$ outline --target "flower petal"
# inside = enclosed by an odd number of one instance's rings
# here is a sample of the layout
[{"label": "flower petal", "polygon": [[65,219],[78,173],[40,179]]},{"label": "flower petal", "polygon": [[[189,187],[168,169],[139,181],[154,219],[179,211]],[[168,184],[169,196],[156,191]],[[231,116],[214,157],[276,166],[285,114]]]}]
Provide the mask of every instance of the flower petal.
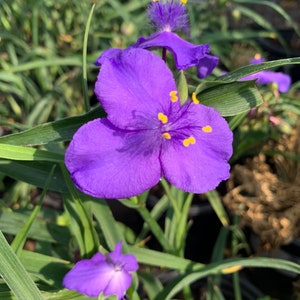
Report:
[{"label": "flower petal", "polygon": [[134,255],[130,254],[122,254],[121,250],[122,248],[122,241],[120,241],[116,246],[113,252],[109,254],[109,258],[110,257],[112,261],[118,262],[122,266],[124,270],[129,272],[136,271],[138,268],[139,267],[136,259]]},{"label": "flower petal", "polygon": [[115,272],[113,266],[106,261],[106,259],[102,259],[104,256],[100,253],[96,253],[92,259],[85,259],[80,261],[75,264],[74,268],[69,271],[65,276],[63,280],[63,286],[68,289],[77,291],[91,297],[96,297],[103,291],[107,288],[107,286],[113,277]]},{"label": "flower petal", "polygon": [[[178,188],[188,192],[199,193],[203,193],[213,189],[223,180],[228,179],[230,167],[227,162],[232,154],[232,134],[227,123],[215,109],[198,104],[190,104],[185,113],[180,119],[182,129],[180,133],[185,133],[188,143],[185,147],[183,141],[175,137],[164,143],[161,155],[161,161],[164,176],[169,182]],[[188,146],[190,138],[191,145]]]},{"label": "flower petal", "polygon": [[125,271],[115,271],[114,274],[106,288],[105,291],[104,296],[114,295],[112,294],[117,295],[118,299],[121,300],[124,295],[125,295],[126,291],[130,286],[132,281],[132,275],[128,273]]},{"label": "flower petal", "polygon": [[117,52],[118,54],[104,61],[100,70],[95,87],[95,92],[98,98],[108,115],[107,117],[115,126],[125,129],[149,128],[153,127],[151,118],[156,121],[158,112],[166,114],[170,113],[171,108],[179,110],[180,106],[179,101],[173,104],[170,100],[170,91],[177,90],[174,78],[171,72],[162,59],[148,51],[141,49],[130,48],[123,51]]},{"label": "flower petal", "polygon": [[[203,73],[199,68],[206,66],[210,62],[211,68],[215,63],[215,56],[212,62],[210,57],[209,57],[202,61],[202,59],[206,57],[210,50],[209,44],[195,45],[186,41],[173,32],[163,31],[165,32],[155,33],[150,36],[146,38],[140,37],[137,41],[133,46],[146,49],[160,47],[166,48],[174,55],[175,63],[177,69],[186,69],[197,65],[197,67],[201,75]],[[210,74],[207,70],[206,75]],[[211,72],[210,68],[206,68]]]},{"label": "flower petal", "polygon": [[118,48],[111,48],[104,51],[103,52],[98,58],[94,64],[97,66],[101,66],[107,58],[108,59],[112,59],[120,54],[122,50]]},{"label": "flower petal", "polygon": [[288,91],[290,87],[291,83],[291,77],[288,75],[281,72],[267,71],[261,71],[255,74],[252,74],[241,79],[242,80],[248,80],[257,79],[256,83],[260,84],[264,84],[275,83],[278,85],[278,90],[282,93],[284,93]]},{"label": "flower petal", "polygon": [[197,67],[197,74],[198,78],[202,79],[206,77],[211,74],[215,67],[218,65],[219,59],[218,57],[210,55],[206,55],[204,58],[200,59],[198,64]]},{"label": "flower petal", "polygon": [[155,185],[159,181],[161,174],[161,169],[158,157],[159,149],[159,144],[156,140],[156,134],[152,131],[122,131],[115,127],[106,119],[96,119],[82,126],[75,134],[66,152],[65,159],[65,163],[70,173],[72,178],[78,189],[85,193],[95,197],[114,198],[122,198],[134,196],[141,193]]}]

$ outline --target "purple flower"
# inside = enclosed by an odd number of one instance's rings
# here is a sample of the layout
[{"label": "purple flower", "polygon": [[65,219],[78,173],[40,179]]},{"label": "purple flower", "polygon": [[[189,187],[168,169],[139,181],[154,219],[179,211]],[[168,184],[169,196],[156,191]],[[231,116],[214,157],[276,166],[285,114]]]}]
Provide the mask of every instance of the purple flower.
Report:
[{"label": "purple flower", "polygon": [[149,5],[147,10],[149,19],[151,24],[155,29],[157,31],[171,31],[182,30],[187,33],[189,32],[188,20],[188,16],[187,11],[184,4],[188,1],[179,1],[169,0],[164,3],[159,1],[152,1]]},{"label": "purple flower", "polygon": [[[186,1],[167,0],[163,2],[157,1],[152,1],[148,8],[148,15],[151,22],[157,31],[148,37],[141,37],[130,47],[148,49],[163,48],[168,50],[173,54],[176,68],[180,70],[184,70],[191,67],[197,67],[197,76],[200,78],[204,78],[211,74],[213,70],[218,64],[219,59],[215,56],[209,55],[210,49],[209,44],[195,45],[186,41],[173,32],[172,31],[181,29],[187,32],[188,30],[188,21],[186,9],[183,3],[188,2]],[[109,49],[100,56],[94,64],[100,66],[105,58],[117,53],[119,49]]]},{"label": "purple flower", "polygon": [[114,198],[121,198],[130,197],[141,193],[157,184],[162,176],[178,188],[188,192],[201,193],[214,189],[221,181],[228,178],[230,166],[227,162],[232,153],[232,134],[227,123],[215,109],[202,105],[194,96],[192,101],[188,100],[183,106],[181,104],[173,76],[163,60],[150,52],[142,49],[131,48],[120,52],[104,60],[95,86],[95,93],[107,114],[107,118],[94,120],[82,126],[75,134],[66,152],[65,163],[77,187],[82,191],[95,197]]},{"label": "purple flower", "polygon": [[104,296],[115,295],[120,299],[124,297],[126,290],[130,287],[132,279],[131,271],[132,273],[138,269],[138,264],[134,255],[130,254],[121,254],[122,242],[119,242],[116,246],[113,252],[112,252],[106,256],[99,252],[94,255],[91,259],[85,259],[76,263],[73,269],[68,272],[63,279],[63,286],[68,289],[77,291],[90,297],[97,297],[102,292]]},{"label": "purple flower", "polygon": [[[252,74],[242,78],[241,80],[248,80],[257,79],[255,83],[262,84],[276,83],[280,92],[283,93],[287,92],[289,89],[291,84],[291,80],[290,76],[281,72],[277,72],[265,70],[254,74]],[[265,61],[260,55],[256,55],[255,58],[250,61],[251,64],[256,64],[261,63]]]}]

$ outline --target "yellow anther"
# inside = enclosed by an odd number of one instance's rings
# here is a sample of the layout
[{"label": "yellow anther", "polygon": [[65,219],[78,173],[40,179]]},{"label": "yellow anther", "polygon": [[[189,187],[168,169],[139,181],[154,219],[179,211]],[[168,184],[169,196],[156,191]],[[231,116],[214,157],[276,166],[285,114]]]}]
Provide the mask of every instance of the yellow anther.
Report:
[{"label": "yellow anther", "polygon": [[152,2],[158,2],[160,0],[152,0]]},{"label": "yellow anther", "polygon": [[212,132],[212,127],[208,125],[207,125],[203,127],[202,130],[202,131],[207,133]]},{"label": "yellow anther", "polygon": [[175,89],[174,91],[172,91],[169,93],[170,99],[172,102],[177,102],[178,101],[178,97],[177,92]]},{"label": "yellow anther", "polygon": [[196,142],[195,138],[192,136],[190,136],[190,137],[183,140],[183,144],[186,148],[187,147],[191,144],[195,144]]},{"label": "yellow anther", "polygon": [[236,272],[242,269],[244,267],[240,266],[234,266],[226,268],[225,268],[222,270],[220,271],[224,274],[228,274]]},{"label": "yellow anther", "polygon": [[201,102],[197,99],[196,94],[194,91],[192,94],[192,100],[194,104],[198,104]]},{"label": "yellow anther", "polygon": [[158,120],[159,120],[164,124],[166,124],[168,121],[168,117],[166,115],[161,112],[159,112],[158,115]]},{"label": "yellow anther", "polygon": [[163,133],[162,135],[164,138],[169,140],[170,138],[171,140],[171,135],[167,132]]},{"label": "yellow anther", "polygon": [[259,59],[261,59],[261,54],[260,53],[256,53],[254,57],[254,58],[258,60]]},{"label": "yellow anther", "polygon": [[182,3],[185,4],[189,1],[187,0],[181,0]]}]

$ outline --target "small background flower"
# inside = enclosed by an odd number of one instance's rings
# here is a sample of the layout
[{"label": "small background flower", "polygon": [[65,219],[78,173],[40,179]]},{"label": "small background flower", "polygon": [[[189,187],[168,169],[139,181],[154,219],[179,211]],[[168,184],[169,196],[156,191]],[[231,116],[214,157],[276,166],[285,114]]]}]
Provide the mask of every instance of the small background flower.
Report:
[{"label": "small background flower", "polygon": [[134,255],[130,254],[121,254],[122,242],[119,242],[116,246],[113,252],[107,254],[106,256],[99,252],[94,255],[91,259],[85,259],[76,263],[73,269],[66,274],[63,280],[63,286],[68,289],[74,290],[91,297],[98,297],[102,292],[104,296],[116,295],[119,300],[122,300],[127,290],[131,285],[132,277],[131,273],[138,270],[138,264]]}]

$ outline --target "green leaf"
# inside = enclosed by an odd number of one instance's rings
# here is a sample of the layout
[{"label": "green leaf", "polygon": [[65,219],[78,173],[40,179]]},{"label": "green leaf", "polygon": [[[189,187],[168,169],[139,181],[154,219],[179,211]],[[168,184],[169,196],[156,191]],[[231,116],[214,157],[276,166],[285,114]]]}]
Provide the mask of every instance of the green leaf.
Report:
[{"label": "green leaf", "polygon": [[54,171],[55,167],[55,164],[49,174],[49,175],[45,184],[45,186],[38,202],[27,221],[24,226],[18,233],[11,244],[11,248],[15,251],[16,255],[19,256],[22,250],[27,238],[29,231],[37,217],[41,207],[42,202],[44,198]]},{"label": "green leaf", "polygon": [[[31,227],[28,233],[28,237],[39,241],[43,241],[53,243],[58,243],[62,245],[68,245],[71,238],[70,233],[67,227],[58,225],[42,219],[41,218],[37,218]],[[2,210],[4,211],[0,211],[1,216],[0,229],[3,232],[8,234],[17,235],[19,231],[23,228],[28,220],[28,216],[23,213],[8,211]]]},{"label": "green leaf", "polygon": [[70,228],[75,237],[79,247],[80,251],[81,257],[91,257],[98,250],[99,244],[99,240],[93,224],[92,214],[92,210],[85,205],[81,200],[81,196],[80,192],[76,189],[65,167],[61,165],[62,171],[69,190],[69,194],[66,194],[64,203],[65,209],[68,213],[70,220]]},{"label": "green leaf", "polygon": [[262,5],[271,7],[273,9],[284,18],[286,19],[286,20],[293,28],[300,38],[300,31],[298,26],[296,22],[292,19],[290,15],[286,13],[286,11],[279,5],[274,2],[270,1],[256,0],[234,0],[235,3],[249,4],[253,5],[254,4]]},{"label": "green leaf", "polygon": [[0,233],[0,274],[15,295],[17,299],[22,300],[26,299],[43,300],[43,298],[40,292],[34,283],[22,264],[9,245],[1,231]]},{"label": "green leaf", "polygon": [[47,151],[43,150],[14,145],[6,144],[1,144],[0,142],[0,158],[15,160],[28,161],[41,161],[56,162],[60,163],[64,161],[64,156],[60,154]]},{"label": "green leaf", "polygon": [[230,221],[225,209],[219,196],[216,190],[214,190],[207,192],[206,195],[211,205],[223,226],[228,226]]},{"label": "green leaf", "polygon": [[129,253],[134,254],[139,262],[148,265],[152,266],[163,267],[177,270],[181,271],[194,270],[198,270],[204,267],[205,265],[183,258],[170,254],[144,248],[140,248],[131,246],[128,246]]},{"label": "green leaf", "polygon": [[284,270],[300,274],[300,265],[292,262],[281,259],[265,258],[244,258],[242,259],[230,259],[215,263],[210,264],[197,271],[188,272],[185,274],[180,275],[169,284],[165,288],[155,299],[159,300],[162,299],[166,300],[170,299],[180,291],[186,286],[202,278],[215,274],[222,273],[222,270],[231,268],[236,267],[247,267],[270,268]]},{"label": "green leaf", "polygon": [[32,275],[35,280],[41,281],[49,285],[53,290],[53,287],[60,288],[62,287],[62,280],[65,274],[69,271],[72,266],[71,262],[56,257],[50,256],[35,252],[23,250],[21,250],[20,260],[24,266],[28,273]]},{"label": "green leaf", "polygon": [[25,145],[29,146],[40,145],[46,144],[50,142],[54,142],[67,141],[71,139],[77,129],[85,123],[96,118],[100,118],[105,116],[104,111],[99,107],[98,107],[88,113],[81,116],[72,117],[40,125],[28,130],[18,133],[4,136],[0,138],[0,143],[6,144],[21,145]]},{"label": "green leaf", "polygon": [[[53,166],[53,162],[31,161],[23,161],[1,160],[0,158],[0,172],[17,180],[23,181],[36,186],[43,188],[45,182]],[[49,189],[54,191],[61,192],[69,192],[65,182],[61,172],[60,168],[56,168],[50,182]]]},{"label": "green leaf", "polygon": [[254,86],[254,81],[243,81],[239,82],[232,82],[228,83],[220,82],[205,82],[199,85],[196,89],[197,98],[199,99],[202,104],[213,107],[219,111],[222,116],[233,116],[249,110],[261,104],[263,100],[258,90]]},{"label": "green leaf", "polygon": [[258,72],[263,70],[280,67],[282,66],[296,64],[300,64],[300,57],[296,57],[294,58],[290,58],[271,61],[258,64],[255,64],[242,67],[238,69],[220,77],[218,77],[217,81],[232,82],[244,77]]},{"label": "green leaf", "polygon": [[128,254],[127,242],[126,244],[125,238],[122,232],[118,226],[116,221],[113,216],[111,211],[105,199],[98,199],[92,198],[88,196],[85,196],[85,200],[91,201],[95,218],[97,221],[105,238],[107,244],[111,252],[119,241],[123,241],[122,246],[124,252]]},{"label": "green leaf", "polygon": [[183,71],[181,70],[180,69],[177,79],[177,86],[180,100],[181,104],[185,103],[188,98],[188,87],[187,83],[186,78]]}]

